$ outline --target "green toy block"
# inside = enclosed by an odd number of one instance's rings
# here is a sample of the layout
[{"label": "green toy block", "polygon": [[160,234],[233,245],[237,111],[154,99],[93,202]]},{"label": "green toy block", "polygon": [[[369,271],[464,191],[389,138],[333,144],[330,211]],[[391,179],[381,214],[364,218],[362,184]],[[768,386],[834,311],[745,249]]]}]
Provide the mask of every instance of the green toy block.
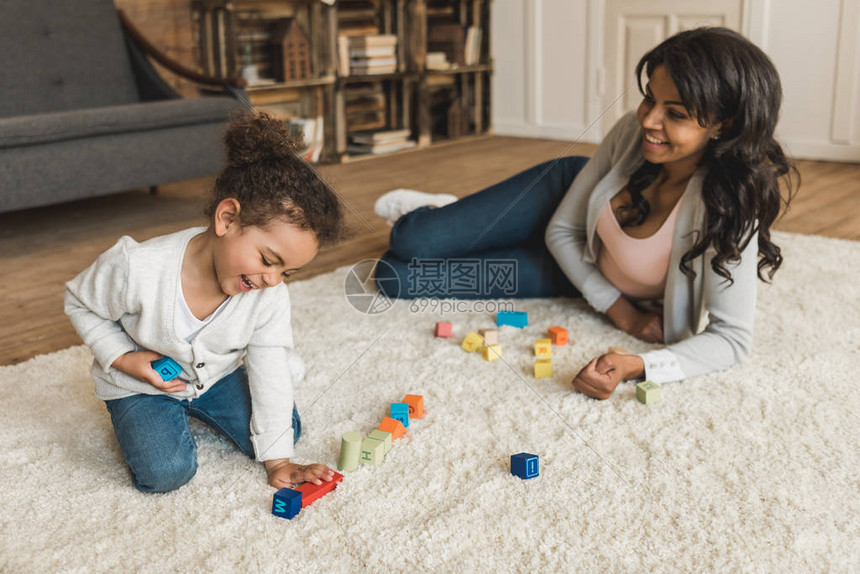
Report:
[{"label": "green toy block", "polygon": [[342,434],[341,448],[338,459],[338,470],[351,472],[357,470],[361,453],[362,441],[362,435],[358,432],[353,431]]},{"label": "green toy block", "polygon": [[636,395],[638,400],[644,404],[651,404],[657,402],[661,399],[661,387],[657,384],[650,381],[645,381],[636,385]]},{"label": "green toy block", "polygon": [[382,441],[368,437],[363,440],[361,446],[361,463],[376,466],[381,464],[385,455],[385,446]]},{"label": "green toy block", "polygon": [[368,438],[371,438],[383,442],[384,446],[384,454],[386,454],[391,450],[393,443],[392,434],[388,432],[377,429],[375,429],[368,434]]}]

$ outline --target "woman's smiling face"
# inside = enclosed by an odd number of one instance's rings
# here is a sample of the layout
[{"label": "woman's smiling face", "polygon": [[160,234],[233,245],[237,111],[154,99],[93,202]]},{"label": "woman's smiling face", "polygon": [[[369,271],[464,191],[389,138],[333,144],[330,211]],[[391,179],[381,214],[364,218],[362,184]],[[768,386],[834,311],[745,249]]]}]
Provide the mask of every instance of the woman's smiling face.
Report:
[{"label": "woman's smiling face", "polygon": [[703,156],[710,140],[719,134],[722,127],[718,122],[706,127],[700,126],[693,110],[686,108],[671,77],[663,66],[659,66],[653,70],[646,88],[646,94],[637,111],[638,120],[643,129],[642,152],[646,160],[652,163],[680,169],[682,173],[693,173]]}]

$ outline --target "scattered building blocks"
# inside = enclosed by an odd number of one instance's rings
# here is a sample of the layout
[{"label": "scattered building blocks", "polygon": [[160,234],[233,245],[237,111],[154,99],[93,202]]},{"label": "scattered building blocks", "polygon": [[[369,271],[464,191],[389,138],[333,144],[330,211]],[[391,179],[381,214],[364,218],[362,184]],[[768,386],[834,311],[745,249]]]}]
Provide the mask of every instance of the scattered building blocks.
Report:
[{"label": "scattered building blocks", "polygon": [[390,417],[400,421],[407,429],[409,426],[409,405],[405,402],[400,402],[398,403],[391,403],[390,408]]},{"label": "scattered building blocks", "polygon": [[384,452],[386,456],[391,449],[393,444],[392,434],[389,432],[382,431],[378,429],[372,431],[368,434],[368,438],[370,438],[381,441],[384,445]]},{"label": "scattered building blocks", "polygon": [[440,337],[449,338],[453,336],[453,328],[452,323],[448,322],[437,322],[435,330],[435,336]]},{"label": "scattered building blocks", "polygon": [[301,494],[301,508],[304,508],[323,496],[327,494],[336,488],[337,484],[343,480],[343,476],[338,473],[334,473],[332,480],[328,482],[322,481],[320,485],[316,485],[311,482],[305,482],[298,486],[295,490]]},{"label": "scattered building blocks", "polygon": [[400,421],[385,416],[378,428],[380,430],[391,433],[393,440],[396,440],[405,434],[405,428]]},{"label": "scattered building blocks", "polygon": [[464,339],[461,345],[462,348],[468,352],[475,352],[483,345],[483,341],[479,335],[474,332],[470,332]]},{"label": "scattered building blocks", "polygon": [[629,353],[626,348],[618,346],[610,346],[608,349],[608,353],[629,354]]},{"label": "scattered building blocks", "polygon": [[341,447],[338,459],[338,470],[350,472],[357,470],[361,452],[362,435],[358,432],[352,431],[343,434],[342,437]]},{"label": "scattered building blocks", "polygon": [[515,475],[523,479],[530,479],[539,475],[539,456],[523,452],[518,454],[512,455],[510,465],[511,465],[510,472]]},{"label": "scattered building blocks", "polygon": [[410,418],[417,419],[422,417],[424,412],[424,403],[422,395],[410,395],[412,394],[406,396],[401,400],[409,405],[409,414]]},{"label": "scattered building blocks", "polygon": [[298,514],[303,506],[302,501],[303,496],[301,492],[287,488],[282,488],[275,493],[273,499],[272,514],[279,517],[291,519]]},{"label": "scattered building blocks", "polygon": [[384,443],[382,441],[368,437],[362,441],[361,448],[361,457],[360,459],[362,464],[369,464],[373,466],[377,466],[381,464],[385,455]]},{"label": "scattered building blocks", "polygon": [[499,345],[483,345],[482,348],[482,355],[485,360],[490,361],[496,361],[502,357],[502,347]]},{"label": "scattered building blocks", "polygon": [[482,329],[477,332],[481,337],[484,345],[493,345],[498,344],[498,329]]},{"label": "scattered building blocks", "polygon": [[539,359],[535,362],[534,369],[534,375],[536,379],[545,378],[551,378],[553,374],[552,367],[552,359]]},{"label": "scattered building blocks", "polygon": [[164,357],[150,363],[155,372],[156,370],[164,382],[172,380],[180,375],[182,370],[180,366],[171,357]]},{"label": "scattered building blocks", "polygon": [[651,404],[657,402],[661,399],[661,386],[650,381],[645,381],[636,385],[636,396],[638,400],[644,404]]},{"label": "scattered building blocks", "polygon": [[537,358],[551,358],[552,354],[552,341],[548,337],[543,339],[538,339],[535,343],[534,351]]},{"label": "scattered building blocks", "polygon": [[558,346],[564,346],[568,344],[568,336],[569,334],[567,330],[559,326],[554,326],[549,328],[547,332],[547,336],[549,337],[553,345]]},{"label": "scattered building blocks", "polygon": [[496,318],[497,326],[508,325],[519,328],[525,328],[528,324],[528,317],[526,312],[503,311],[496,314]]}]

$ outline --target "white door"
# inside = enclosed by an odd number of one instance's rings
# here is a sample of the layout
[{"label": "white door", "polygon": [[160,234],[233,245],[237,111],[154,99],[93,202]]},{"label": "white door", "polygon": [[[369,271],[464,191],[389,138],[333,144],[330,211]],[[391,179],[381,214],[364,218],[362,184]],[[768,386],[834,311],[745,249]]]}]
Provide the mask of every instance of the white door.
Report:
[{"label": "white door", "polygon": [[680,31],[701,26],[721,26],[741,31],[744,0],[607,0],[605,23],[605,76],[603,130],[604,135],[623,114],[636,108],[641,100],[635,77],[635,68],[641,56],[665,39]]}]

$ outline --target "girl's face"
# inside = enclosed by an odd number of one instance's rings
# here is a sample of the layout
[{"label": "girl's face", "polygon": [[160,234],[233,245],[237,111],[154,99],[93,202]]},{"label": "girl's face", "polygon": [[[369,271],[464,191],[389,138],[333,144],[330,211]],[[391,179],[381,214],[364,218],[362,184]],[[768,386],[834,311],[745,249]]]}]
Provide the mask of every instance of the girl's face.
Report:
[{"label": "girl's face", "polygon": [[693,173],[704,154],[709,141],[720,133],[723,126],[716,123],[704,128],[700,126],[692,110],[687,109],[682,102],[674,82],[663,66],[659,66],[653,70],[646,88],[646,94],[638,109],[637,116],[643,130],[642,151],[646,160],[652,163],[680,169],[684,172]]},{"label": "girl's face", "polygon": [[[264,227],[239,225],[238,217],[238,201],[227,199],[219,205],[215,215],[215,231],[218,238],[213,254],[216,279],[222,291],[228,295],[236,295],[258,289],[274,286],[311,261],[317,255],[318,243],[310,230],[303,230],[288,222],[276,219]],[[222,208],[226,201],[227,207]]]}]

